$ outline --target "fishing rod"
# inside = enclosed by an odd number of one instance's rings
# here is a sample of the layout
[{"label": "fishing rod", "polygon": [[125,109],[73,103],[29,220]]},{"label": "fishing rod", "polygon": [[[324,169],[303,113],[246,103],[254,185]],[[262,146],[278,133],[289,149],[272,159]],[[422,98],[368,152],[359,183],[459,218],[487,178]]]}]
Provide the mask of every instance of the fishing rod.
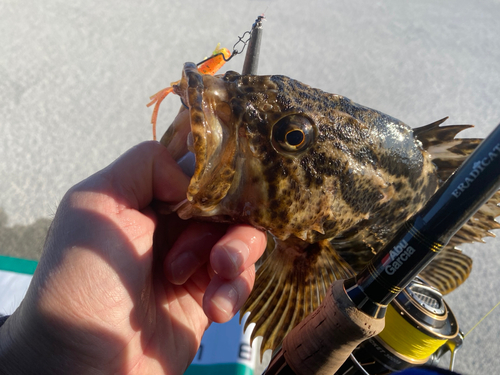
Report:
[{"label": "fishing rod", "polygon": [[357,346],[366,340],[377,335],[383,330],[388,306],[432,260],[454,235],[470,218],[500,187],[500,124],[476,149],[460,167],[431,198],[427,204],[401,227],[390,242],[385,246],[357,276],[348,280],[339,280],[333,283],[321,305],[286,336],[281,347],[274,356],[265,374],[269,375],[302,374],[333,374],[339,369]]}]

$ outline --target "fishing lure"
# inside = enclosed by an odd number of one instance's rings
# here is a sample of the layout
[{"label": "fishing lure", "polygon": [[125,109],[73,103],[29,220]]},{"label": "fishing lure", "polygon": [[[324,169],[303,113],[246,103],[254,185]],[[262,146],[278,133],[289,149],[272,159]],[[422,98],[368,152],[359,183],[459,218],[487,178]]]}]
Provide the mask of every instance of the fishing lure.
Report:
[{"label": "fishing lure", "polygon": [[[220,48],[220,43],[218,43],[211,56],[197,64],[197,68],[200,73],[206,75],[213,75],[219,71],[225,63],[235,56],[242,53],[249,42],[254,28],[258,26],[261,21],[265,19],[263,14],[258,17],[255,23],[250,31],[245,31],[242,36],[238,36],[238,41],[234,44],[232,53],[226,48]],[[153,139],[156,140],[156,125],[160,103],[173,91],[173,86],[179,84],[180,80],[171,83],[169,87],[161,90],[149,98],[151,101],[146,105],[149,107],[155,105],[153,112],[151,121],[152,125]],[[240,46],[238,50],[238,45]]]},{"label": "fishing lure", "polygon": [[[210,57],[206,58],[198,64],[198,70],[201,74],[210,75],[214,75],[232,56],[230,51],[226,48],[220,48],[220,44],[219,42]],[[173,90],[173,86],[178,84],[181,81],[180,80],[171,83],[169,87],[163,89],[150,97],[151,101],[146,105],[149,107],[155,105],[153,112],[151,121],[152,125],[153,139],[156,140],[156,126],[159,109],[161,103]]]}]

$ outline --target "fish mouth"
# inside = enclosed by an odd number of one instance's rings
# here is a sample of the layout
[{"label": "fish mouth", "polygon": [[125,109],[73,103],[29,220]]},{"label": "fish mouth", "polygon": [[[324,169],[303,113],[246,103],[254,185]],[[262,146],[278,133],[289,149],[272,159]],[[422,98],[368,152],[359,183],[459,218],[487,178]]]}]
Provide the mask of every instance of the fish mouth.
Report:
[{"label": "fish mouth", "polygon": [[188,204],[182,205],[177,212],[181,218],[187,219],[196,216],[212,216],[218,214],[219,204],[226,195],[231,187],[235,173],[235,156],[238,145],[235,126],[231,126],[232,115],[225,83],[221,78],[208,75],[201,75],[194,63],[185,63],[182,78],[179,84],[173,86],[174,93],[180,96],[184,105],[188,107],[191,132],[187,136],[188,149],[195,154],[195,164],[194,171],[187,193]]}]

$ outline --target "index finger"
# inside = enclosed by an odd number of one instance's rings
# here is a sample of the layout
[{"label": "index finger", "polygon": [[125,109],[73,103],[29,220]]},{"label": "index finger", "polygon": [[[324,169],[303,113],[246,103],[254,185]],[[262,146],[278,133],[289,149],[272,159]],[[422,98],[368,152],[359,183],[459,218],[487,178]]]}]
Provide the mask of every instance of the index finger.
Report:
[{"label": "index finger", "polygon": [[127,207],[140,210],[149,205],[154,198],[164,202],[175,203],[179,202],[186,198],[186,193],[189,182],[189,177],[185,175],[164,146],[155,141],[148,141],[139,144],[132,148],[107,167],[98,173],[106,180],[111,183],[112,195],[121,201]]}]

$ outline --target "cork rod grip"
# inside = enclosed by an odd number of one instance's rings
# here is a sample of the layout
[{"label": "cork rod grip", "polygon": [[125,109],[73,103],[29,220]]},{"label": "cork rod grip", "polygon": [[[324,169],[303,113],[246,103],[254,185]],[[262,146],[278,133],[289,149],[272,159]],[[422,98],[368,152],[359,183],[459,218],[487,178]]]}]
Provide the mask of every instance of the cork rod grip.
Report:
[{"label": "cork rod grip", "polygon": [[384,327],[385,320],[371,317],[358,310],[345,292],[342,279],[333,283],[321,305],[286,336],[282,346],[284,356],[287,363],[296,375],[325,374],[332,375],[343,364],[353,350],[363,341],[380,333]]}]

